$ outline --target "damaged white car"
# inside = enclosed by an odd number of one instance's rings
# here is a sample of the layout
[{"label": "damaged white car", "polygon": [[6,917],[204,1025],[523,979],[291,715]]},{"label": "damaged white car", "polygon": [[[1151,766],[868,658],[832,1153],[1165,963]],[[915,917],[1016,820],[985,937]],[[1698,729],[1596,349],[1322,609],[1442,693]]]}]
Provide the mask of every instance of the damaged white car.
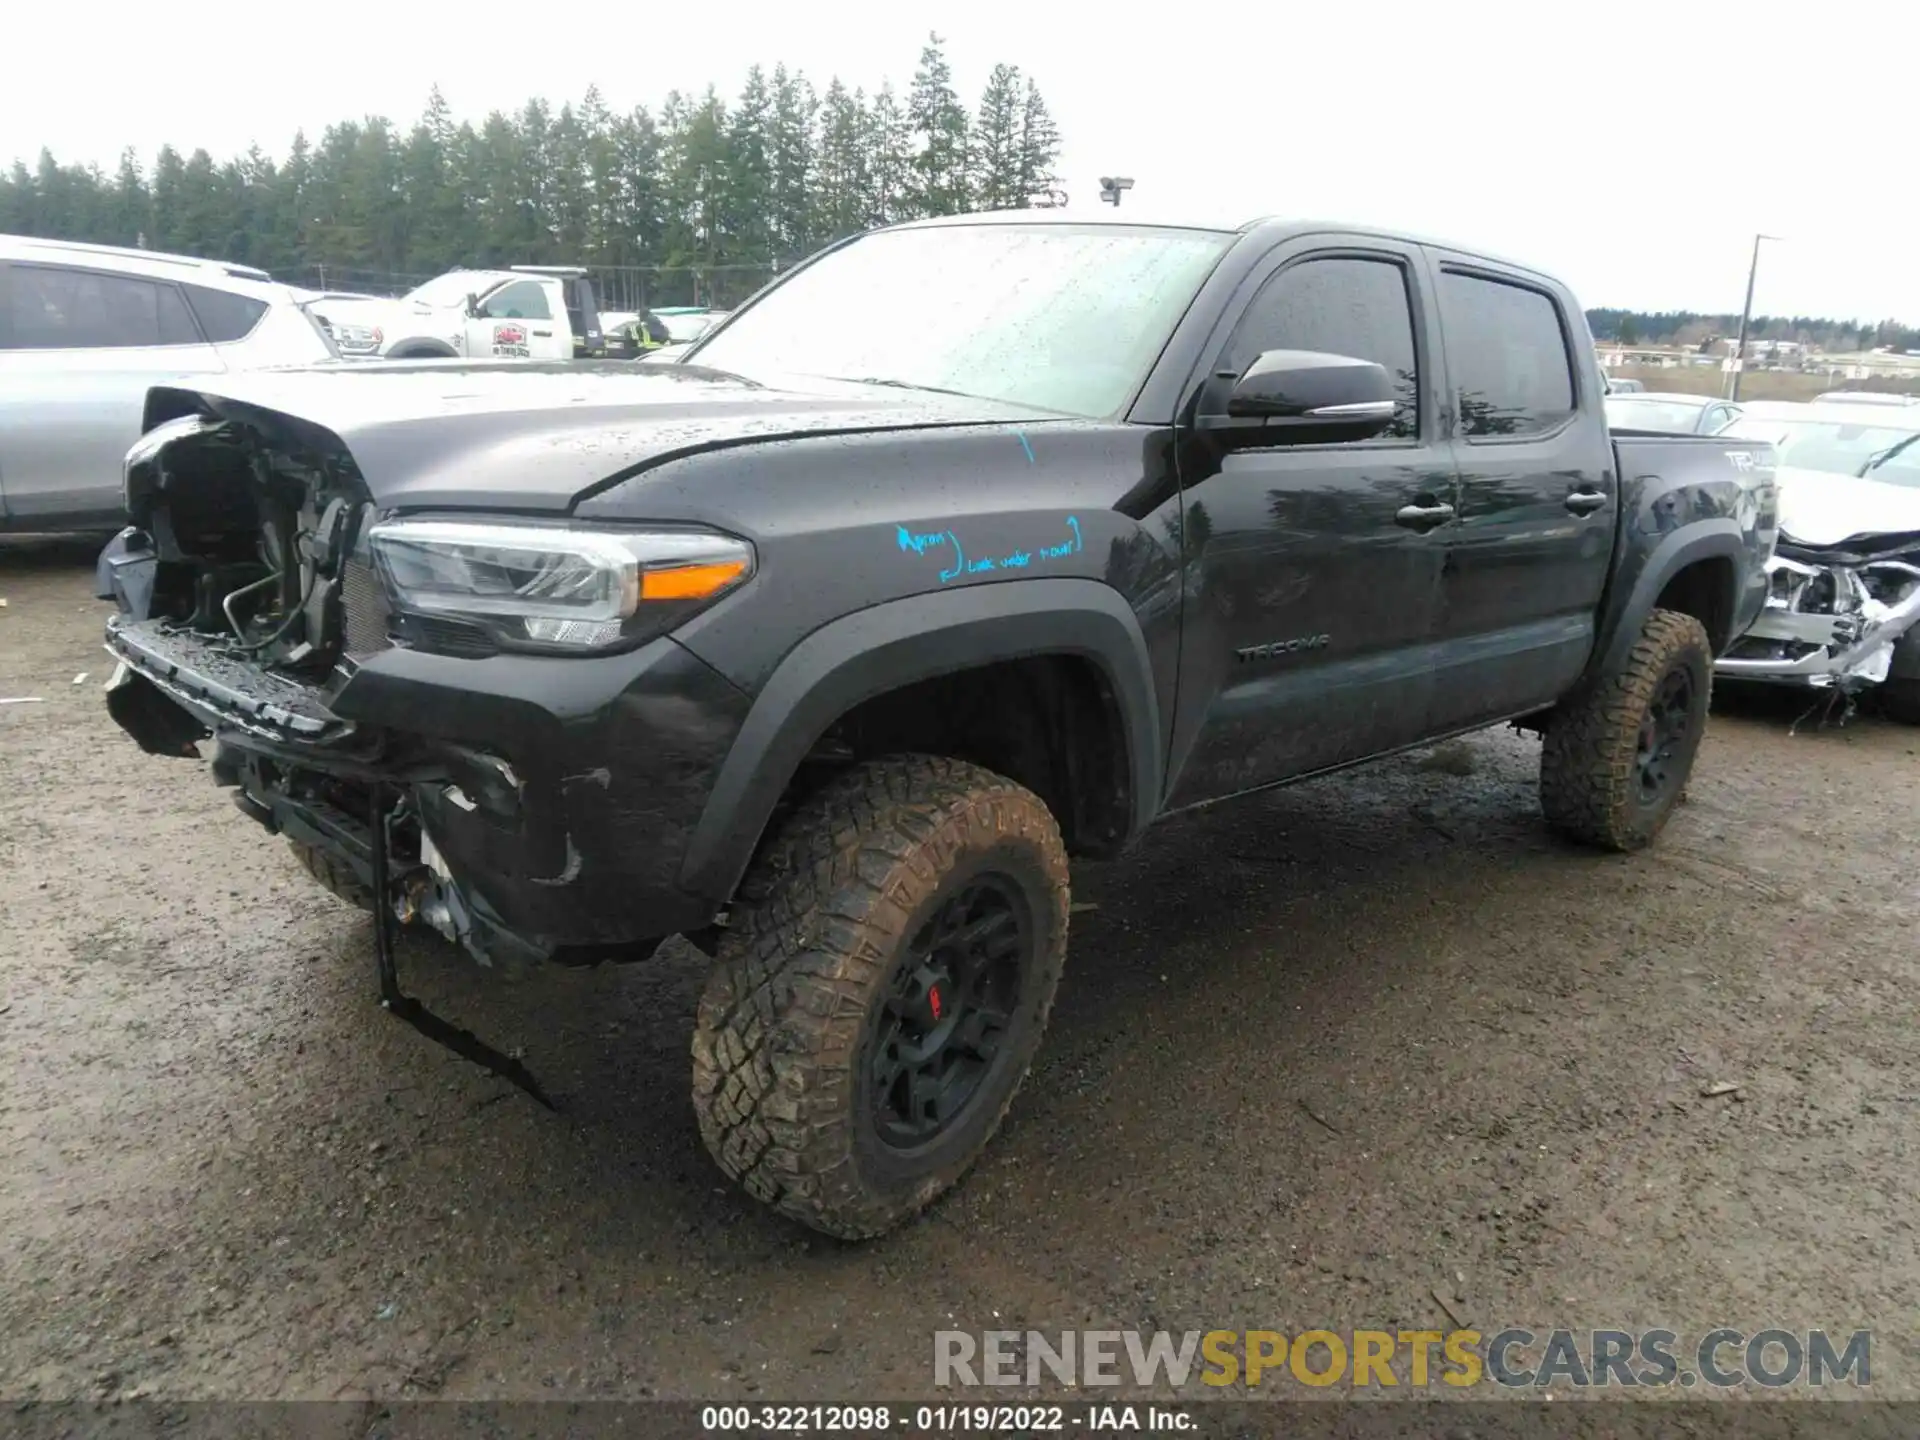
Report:
[{"label": "damaged white car", "polygon": [[1819,403],[1753,405],[1725,434],[1769,441],[1777,448],[1781,538],[1770,568],[1770,594],[1761,618],[1715,667],[1722,678],[1790,684],[1831,691],[1849,702],[1860,690],[1879,686],[1882,711],[1901,722],[1920,724],[1920,501],[1920,409]]}]

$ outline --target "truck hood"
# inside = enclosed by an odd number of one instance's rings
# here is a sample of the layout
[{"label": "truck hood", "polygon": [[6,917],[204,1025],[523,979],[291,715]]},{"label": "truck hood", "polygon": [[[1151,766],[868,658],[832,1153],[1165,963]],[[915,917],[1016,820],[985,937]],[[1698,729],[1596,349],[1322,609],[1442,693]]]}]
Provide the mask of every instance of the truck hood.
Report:
[{"label": "truck hood", "polygon": [[386,508],[485,508],[518,511],[565,511],[586,494],[677,457],[713,448],[804,437],[958,425],[1031,424],[1066,418],[1005,402],[926,391],[792,375],[755,380],[691,365],[501,361],[366,362],[334,368],[269,369],[222,375],[193,388],[162,386],[148,395],[147,427],[179,414],[202,413],[249,423],[296,443],[340,443],[351,453],[374,500]]},{"label": "truck hood", "polygon": [[1806,546],[1831,547],[1854,538],[1920,532],[1920,489],[1846,474],[1781,466],[1774,473],[1780,496],[1780,527],[1783,536]]},{"label": "truck hood", "polygon": [[313,309],[333,321],[357,324],[385,324],[398,315],[417,316],[435,313],[428,307],[417,303],[379,297],[327,297],[311,302]]}]

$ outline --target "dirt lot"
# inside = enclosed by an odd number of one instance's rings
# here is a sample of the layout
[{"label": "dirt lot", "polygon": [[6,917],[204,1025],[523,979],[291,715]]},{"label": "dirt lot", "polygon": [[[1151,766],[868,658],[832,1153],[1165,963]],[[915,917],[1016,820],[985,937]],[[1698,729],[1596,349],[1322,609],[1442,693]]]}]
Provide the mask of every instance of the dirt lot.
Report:
[{"label": "dirt lot", "polygon": [[994,1148],[966,1183],[920,1222],[866,1247],[814,1238],[728,1190],[702,1153],[686,1097],[689,1025],[702,967],[680,946],[644,965],[480,987],[450,950],[411,944],[402,964],[429,1003],[525,1056],[563,1105],[556,1117],[385,1017],[374,1006],[369,923],[318,890],[196,765],[141,756],[109,723],[86,547],[0,541],[0,696],[44,697],[0,712],[0,1391],[7,1397],[671,1396],[832,1400],[928,1394],[935,1328],[1448,1328],[1434,1291],[1474,1327],[1873,1327],[1878,1394],[1920,1394],[1911,1305],[1919,1291],[1920,1065],[1914,1044],[1920,736],[1870,719],[1790,737],[1791,710],[1749,706],[1716,717],[1687,805],[1656,852],[1626,861],[1574,852],[1546,836],[1534,803],[1535,743],[1501,733],[1167,824],[1129,860],[1078,872],[1073,953],[1043,1057]]}]

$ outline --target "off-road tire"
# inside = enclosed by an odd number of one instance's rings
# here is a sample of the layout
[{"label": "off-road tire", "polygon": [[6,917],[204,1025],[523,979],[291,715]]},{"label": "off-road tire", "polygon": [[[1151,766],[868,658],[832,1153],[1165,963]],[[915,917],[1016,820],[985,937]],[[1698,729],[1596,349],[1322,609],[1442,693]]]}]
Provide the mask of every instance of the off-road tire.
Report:
[{"label": "off-road tire", "polygon": [[351,869],[325,852],[289,837],[288,842],[301,866],[324,888],[343,901],[369,913],[374,909],[372,891],[360,882]]},{"label": "off-road tire", "polygon": [[[1656,609],[1649,616],[1621,671],[1584,686],[1557,707],[1548,720],[1542,751],[1540,785],[1542,808],[1551,827],[1582,843],[1625,853],[1645,847],[1660,832],[1683,793],[1703,735],[1709,706],[1714,657],[1703,624],[1691,615]],[[1642,801],[1635,764],[1640,730],[1658,687],[1680,665],[1692,670],[1692,722],[1676,780],[1653,805]]]},{"label": "off-road tire", "polygon": [[1879,690],[1880,711],[1888,718],[1902,724],[1920,725],[1920,678],[1897,677],[1884,681]]},{"label": "off-road tire", "polygon": [[[698,1008],[692,1047],[693,1099],[702,1139],[721,1168],[752,1195],[816,1230],[850,1240],[878,1235],[917,1212],[961,1177],[1001,1123],[1028,1068],[1047,1019],[1066,953],[1070,891],[1068,861],[1054,817],[1040,798],[998,773],[952,759],[907,754],[868,762],[844,772],[795,809],[757,859],[741,887]],[[1016,884],[1032,928],[1017,1001],[995,1059],[951,1125],[919,1151],[891,1151],[876,1137],[866,1076],[877,1021],[913,938],[957,888],[988,872]]]}]

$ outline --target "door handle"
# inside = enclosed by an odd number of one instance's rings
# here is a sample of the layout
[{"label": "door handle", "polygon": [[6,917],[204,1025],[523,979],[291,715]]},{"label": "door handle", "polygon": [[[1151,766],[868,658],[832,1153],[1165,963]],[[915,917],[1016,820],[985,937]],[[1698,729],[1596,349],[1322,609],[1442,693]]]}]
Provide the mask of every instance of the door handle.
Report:
[{"label": "door handle", "polygon": [[541,337],[550,337],[553,333],[551,329],[536,329],[531,332],[536,336]]},{"label": "door handle", "polygon": [[1396,513],[1395,522],[1407,528],[1423,531],[1432,529],[1455,517],[1455,507],[1448,503],[1438,502],[1430,504],[1412,504],[1401,507]]},{"label": "door handle", "polygon": [[1606,507],[1609,498],[1603,493],[1590,489],[1576,490],[1568,495],[1564,503],[1567,510],[1576,515],[1585,516]]}]

